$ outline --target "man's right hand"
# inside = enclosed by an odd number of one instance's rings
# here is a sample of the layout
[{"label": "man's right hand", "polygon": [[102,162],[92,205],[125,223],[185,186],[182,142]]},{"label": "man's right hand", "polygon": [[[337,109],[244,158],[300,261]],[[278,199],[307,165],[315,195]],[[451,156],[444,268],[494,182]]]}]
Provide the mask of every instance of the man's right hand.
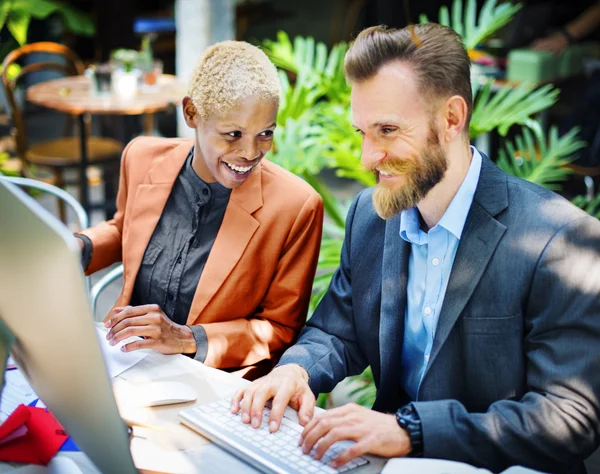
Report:
[{"label": "man's right hand", "polygon": [[305,369],[295,363],[275,368],[271,373],[257,380],[247,387],[237,392],[234,396],[231,403],[231,412],[235,414],[241,411],[243,423],[251,423],[254,428],[260,427],[262,419],[263,410],[268,400],[273,399],[269,424],[270,431],[274,432],[279,429],[285,408],[289,405],[298,412],[299,423],[304,426],[312,419],[316,400],[308,384],[309,376]]}]

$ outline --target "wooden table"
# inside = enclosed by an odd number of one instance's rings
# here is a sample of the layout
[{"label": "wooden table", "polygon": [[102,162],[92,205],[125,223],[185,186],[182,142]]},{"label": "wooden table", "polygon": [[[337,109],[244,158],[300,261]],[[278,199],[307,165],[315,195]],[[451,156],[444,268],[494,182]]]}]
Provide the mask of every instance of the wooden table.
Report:
[{"label": "wooden table", "polygon": [[43,82],[29,87],[26,94],[26,99],[35,104],[69,114],[78,118],[79,125],[81,154],[80,177],[82,204],[86,211],[90,210],[86,172],[88,163],[87,138],[84,116],[88,114],[103,115],[144,115],[144,134],[150,134],[154,128],[154,114],[171,106],[179,104],[186,93],[183,85],[172,75],[162,75],[153,89],[141,89],[135,97],[124,100],[113,94],[108,96],[99,96],[92,94],[90,80],[83,76],[74,76]]}]

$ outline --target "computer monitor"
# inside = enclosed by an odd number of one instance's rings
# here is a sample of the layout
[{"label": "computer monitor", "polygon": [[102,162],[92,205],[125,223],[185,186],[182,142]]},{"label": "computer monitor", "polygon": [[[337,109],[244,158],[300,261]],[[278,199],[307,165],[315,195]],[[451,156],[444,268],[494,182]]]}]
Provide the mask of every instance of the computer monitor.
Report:
[{"label": "computer monitor", "polygon": [[119,414],[97,336],[81,269],[79,251],[75,239],[64,225],[23,191],[5,180],[0,179],[0,318],[17,338],[11,353],[35,391],[81,449],[102,473],[137,473],[130,453],[128,431]]}]

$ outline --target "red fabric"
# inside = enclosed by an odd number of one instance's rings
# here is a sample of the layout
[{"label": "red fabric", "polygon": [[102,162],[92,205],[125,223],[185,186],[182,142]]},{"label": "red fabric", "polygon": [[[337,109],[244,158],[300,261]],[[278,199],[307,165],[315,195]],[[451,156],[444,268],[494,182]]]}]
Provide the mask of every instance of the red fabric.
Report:
[{"label": "red fabric", "polygon": [[[47,465],[68,438],[63,428],[51,413],[41,408],[19,405],[6,421],[0,427],[0,461]],[[5,439],[23,426],[28,430],[22,435],[7,441]]]}]

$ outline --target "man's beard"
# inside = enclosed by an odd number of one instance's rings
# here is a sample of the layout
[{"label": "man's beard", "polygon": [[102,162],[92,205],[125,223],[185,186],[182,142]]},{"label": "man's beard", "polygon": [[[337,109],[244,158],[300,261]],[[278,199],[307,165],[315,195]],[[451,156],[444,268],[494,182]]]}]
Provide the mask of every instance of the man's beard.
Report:
[{"label": "man's beard", "polygon": [[[432,188],[442,180],[448,167],[447,158],[442,148],[434,126],[431,124],[425,150],[418,156],[413,156],[409,159],[391,159],[375,166],[380,170],[393,175],[400,174],[404,176],[405,182],[402,186],[387,185],[380,182],[375,186],[372,197],[375,210],[382,219],[389,219],[396,216],[402,211],[415,207],[428,193]],[[379,181],[378,172],[374,170]]]}]

